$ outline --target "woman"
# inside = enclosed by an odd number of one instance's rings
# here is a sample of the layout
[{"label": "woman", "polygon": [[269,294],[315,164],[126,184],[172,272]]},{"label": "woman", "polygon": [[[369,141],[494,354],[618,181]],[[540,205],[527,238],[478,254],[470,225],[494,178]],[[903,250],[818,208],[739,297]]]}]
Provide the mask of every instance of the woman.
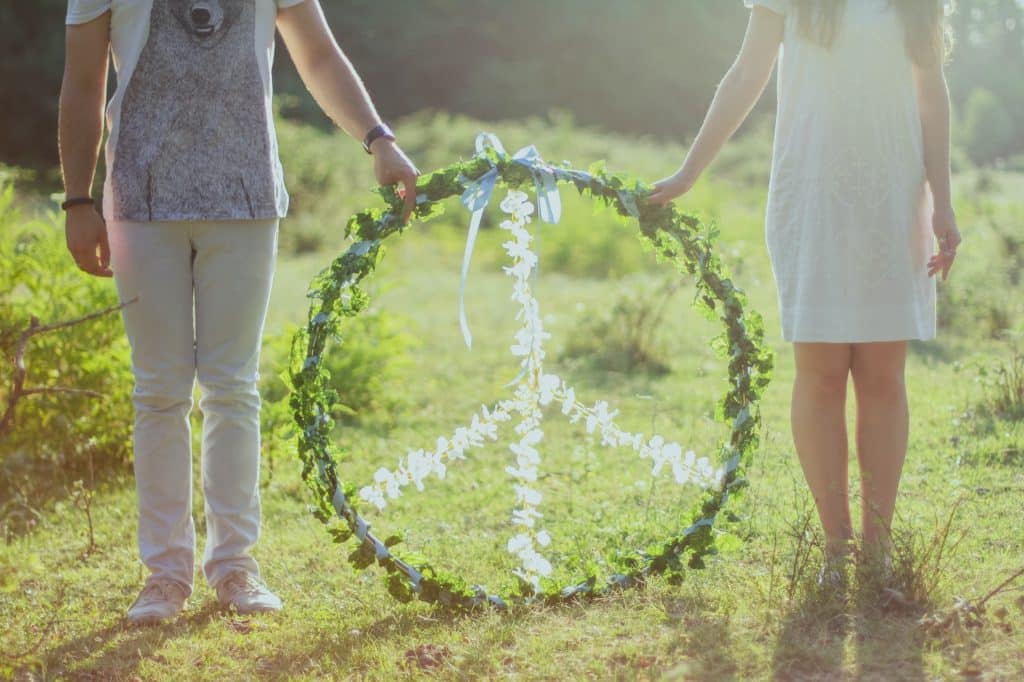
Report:
[{"label": "woman", "polygon": [[845,407],[848,377],[852,376],[857,403],[856,448],[862,476],[862,546],[867,557],[888,566],[890,529],[908,438],[909,415],[904,377],[908,340],[931,340],[935,335],[935,274],[947,278],[960,240],[950,196],[950,105],[943,71],[945,36],[942,0],[745,0],[753,10],[741,52],[719,88],[706,119],[680,171],[657,184],[650,200],[663,204],[686,193],[747,116],[769,80],[781,45],[778,116],[767,216],[767,241],[776,279],[785,339],[793,343],[796,368],[791,414],[795,446],[826,535],[826,561],[820,580],[840,583],[853,536],[848,494]]},{"label": "woman", "polygon": [[[121,299],[135,382],[134,465],[138,495],[140,555],[150,574],[126,617],[134,624],[164,622],[180,613],[192,591],[195,541],[190,420],[194,384],[198,380],[203,418],[202,471],[207,537],[202,569],[221,603],[244,613],[280,610],[282,601],[266,587],[251,553],[260,532],[258,355],[276,257],[278,222],[287,213],[288,197],[282,179],[273,124],[270,77],[276,27],[281,33],[302,78],[323,109],[374,156],[377,181],[384,185],[403,184],[407,219],[413,207],[416,170],[384,126],[354,69],[333,39],[317,0],[69,0],[65,73],[60,105],[60,148],[67,195],[67,245],[81,271],[114,279]],[[108,109],[107,173],[102,214],[96,210],[90,193],[102,131],[109,53],[118,72],[117,89]]]}]

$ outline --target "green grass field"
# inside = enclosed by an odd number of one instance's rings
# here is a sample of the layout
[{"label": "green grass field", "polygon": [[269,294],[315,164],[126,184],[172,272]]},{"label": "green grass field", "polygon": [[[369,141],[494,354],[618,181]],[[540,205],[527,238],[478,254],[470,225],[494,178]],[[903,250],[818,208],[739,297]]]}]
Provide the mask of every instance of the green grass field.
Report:
[{"label": "green grass field", "polygon": [[[763,401],[763,444],[748,472],[752,485],[737,505],[720,554],[677,586],[663,580],[585,605],[523,608],[458,617],[419,604],[394,603],[373,569],[357,574],[312,514],[297,460],[278,442],[263,467],[264,532],[255,553],[267,581],[283,598],[287,609],[275,617],[243,617],[221,610],[199,574],[187,612],[172,624],[139,630],[125,626],[124,613],[145,578],[135,550],[135,498],[129,475],[102,476],[90,510],[97,546],[88,554],[88,516],[66,496],[32,510],[38,521],[30,531],[10,534],[0,551],[0,672],[19,680],[197,680],[395,678],[912,680],[1024,678],[1024,580],[990,599],[981,625],[925,629],[917,621],[928,614],[949,615],[957,597],[978,601],[1024,565],[1024,427],[1012,407],[993,398],[1013,351],[1002,320],[1019,325],[1022,299],[1005,243],[1022,212],[1019,177],[1002,177],[986,202],[976,198],[977,178],[960,177],[957,192],[966,239],[962,262],[942,298],[949,310],[939,342],[913,346],[908,371],[912,416],[911,442],[897,514],[897,565],[918,598],[915,604],[883,611],[877,590],[854,579],[847,605],[823,602],[813,583],[820,556],[815,514],[791,444],[787,411],[794,364],[779,331],[773,282],[760,230],[764,194],[735,172],[701,185],[683,205],[720,224],[722,256],[765,320],[776,361],[775,377]],[[467,215],[453,207],[443,221],[395,239],[370,286],[373,309],[395,317],[416,341],[383,389],[397,399],[389,414],[368,413],[338,429],[337,440],[352,454],[341,470],[347,479],[365,483],[379,465],[393,467],[406,449],[427,446],[464,422],[481,403],[497,400],[517,371],[508,349],[515,326],[497,233],[485,230],[475,256],[467,301],[476,343],[471,353],[462,344],[457,315],[458,270]],[[570,199],[564,226],[540,226],[541,271],[537,285],[550,340],[549,361],[590,402],[604,398],[621,408],[623,427],[664,434],[709,455],[725,431],[712,417],[726,371],[707,344],[718,329],[689,308],[689,285],[676,292],[650,346],[668,372],[624,372],[572,353],[623,295],[643,301],[673,276],[637,246],[635,230]],[[663,478],[654,481],[641,461],[589,442],[578,426],[555,426],[543,443],[544,512],[555,539],[552,554],[565,572],[614,548],[640,546],[679,525],[696,494]],[[403,532],[410,547],[492,589],[510,587],[512,560],[505,550],[514,495],[503,469],[513,456],[500,444],[474,453],[448,476],[370,518],[381,533]],[[610,166],[653,178],[672,169],[678,151],[591,134],[576,154],[567,131],[531,124],[507,129],[512,149],[536,137],[580,165],[608,156]],[[295,218],[309,230],[322,230],[320,252],[281,254],[268,326],[268,338],[305,319],[305,286],[341,245],[340,232],[323,214]],[[444,125],[416,122],[414,149],[428,146]],[[201,535],[205,527],[198,484],[195,513]]]}]

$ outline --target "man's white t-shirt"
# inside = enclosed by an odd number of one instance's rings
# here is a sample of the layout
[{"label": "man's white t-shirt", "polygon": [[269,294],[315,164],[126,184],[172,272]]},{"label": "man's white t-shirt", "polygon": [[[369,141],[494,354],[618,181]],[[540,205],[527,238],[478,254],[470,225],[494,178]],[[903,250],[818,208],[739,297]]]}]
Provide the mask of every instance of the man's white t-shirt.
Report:
[{"label": "man's white t-shirt", "polygon": [[110,11],[111,45],[118,86],[107,108],[108,139],[106,149],[107,170],[103,212],[107,220],[151,221],[268,219],[285,216],[288,206],[273,121],[271,67],[273,61],[276,16],[279,9],[297,5],[306,0],[68,0],[67,25],[85,24]]}]

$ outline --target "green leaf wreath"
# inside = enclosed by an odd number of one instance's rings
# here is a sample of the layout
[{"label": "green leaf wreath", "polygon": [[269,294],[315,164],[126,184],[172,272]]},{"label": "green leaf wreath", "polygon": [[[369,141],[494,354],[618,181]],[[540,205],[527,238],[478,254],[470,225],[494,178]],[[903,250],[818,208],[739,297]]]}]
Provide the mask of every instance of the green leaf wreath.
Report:
[{"label": "green leaf wreath", "polygon": [[589,172],[545,164],[532,148],[509,157],[494,139],[495,144],[480,144],[473,160],[457,163],[418,179],[414,220],[425,221],[443,212],[442,201],[460,195],[465,199],[485,185],[488,195],[498,183],[511,190],[536,187],[539,201],[557,191],[557,184],[572,184],[580,193],[602,201],[624,219],[638,223],[640,238],[652,244],[657,254],[696,279],[698,294],[695,304],[725,329],[713,346],[728,360],[728,387],[719,404],[718,417],[731,428],[720,449],[721,475],[690,513],[688,525],[647,548],[621,553],[611,561],[618,572],[599,585],[597,575],[582,575],[570,585],[520,581],[517,593],[499,596],[436,567],[420,556],[400,556],[397,537],[378,539],[357,509],[357,486],[340,478],[337,465],[347,457],[331,440],[334,423],[328,413],[334,399],[323,357],[328,339],[340,339],[344,331],[343,321],[367,309],[368,297],[359,284],[380,262],[382,241],[405,230],[400,218],[404,204],[393,188],[381,188],[388,209],[363,211],[350,219],[346,234],[356,242],[313,279],[308,296],[312,300],[307,325],[293,338],[290,374],[292,389],[290,404],[298,430],[298,453],[303,465],[302,476],[315,495],[314,512],[338,544],[353,540],[356,546],[347,559],[358,570],[375,564],[384,569],[388,592],[401,601],[419,600],[459,611],[525,601],[555,603],[594,597],[616,590],[641,585],[653,575],[679,576],[688,568],[700,568],[714,548],[714,524],[727,503],[747,485],[743,474],[759,444],[759,400],[770,379],[773,358],[765,348],[761,316],[747,309],[746,296],[732,283],[714,249],[717,232],[672,206],[662,208],[646,202],[650,189],[639,182],[630,182],[597,166]]}]

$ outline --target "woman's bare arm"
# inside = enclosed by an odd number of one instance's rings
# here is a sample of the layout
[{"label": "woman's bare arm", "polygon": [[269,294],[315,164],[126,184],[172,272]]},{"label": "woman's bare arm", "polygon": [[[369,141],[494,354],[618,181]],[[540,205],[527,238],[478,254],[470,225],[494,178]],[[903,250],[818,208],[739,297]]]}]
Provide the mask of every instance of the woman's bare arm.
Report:
[{"label": "woman's bare arm", "polygon": [[952,205],[951,189],[950,138],[950,103],[948,87],[941,62],[930,67],[914,66],[915,83],[921,118],[926,176],[932,192],[934,202],[933,229],[939,242],[940,252],[929,262],[929,274],[934,275],[941,272],[944,280],[948,277],[961,239]]},{"label": "woman's bare arm", "polygon": [[705,169],[709,165],[747,117],[761,95],[770,79],[784,34],[785,18],[759,5],[752,10],[745,38],[738,57],[723,79],[715,95],[705,120],[681,168],[676,174],[657,183],[650,198],[652,202],[664,204],[690,190]]}]

